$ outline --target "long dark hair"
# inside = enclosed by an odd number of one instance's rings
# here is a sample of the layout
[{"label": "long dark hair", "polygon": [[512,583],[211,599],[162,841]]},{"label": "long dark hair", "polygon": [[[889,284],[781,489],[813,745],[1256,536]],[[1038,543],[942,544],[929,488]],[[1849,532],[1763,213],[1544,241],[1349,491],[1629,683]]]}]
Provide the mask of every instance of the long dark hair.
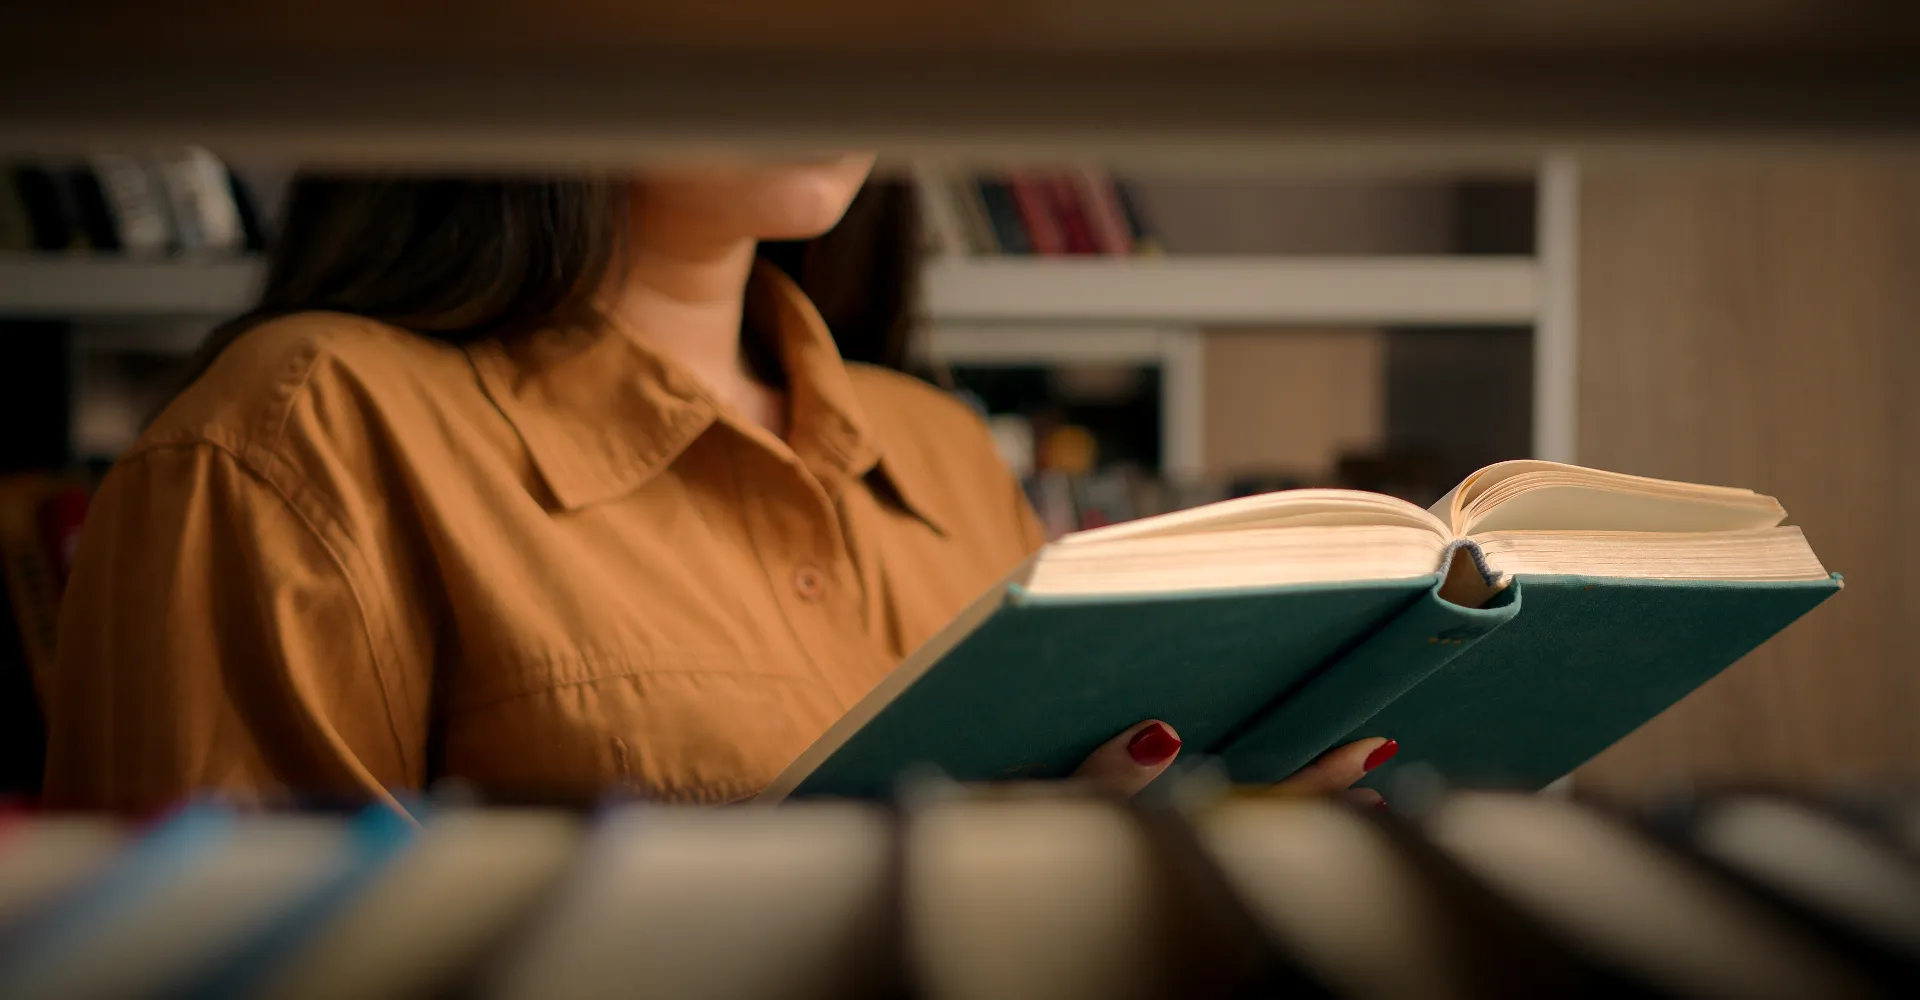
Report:
[{"label": "long dark hair", "polygon": [[[253,327],[277,316],[312,310],[338,311],[377,319],[435,339],[458,343],[488,337],[505,338],[556,325],[593,321],[593,298],[620,254],[628,215],[626,182],[609,178],[489,178],[349,177],[299,175],[290,188],[261,297],[253,308],[216,328],[203,343],[187,381],[201,374],[226,346]],[[904,369],[913,316],[921,245],[915,199],[904,183],[875,180],[864,186],[837,227],[814,240],[761,244],[761,254],[791,276],[816,304],[845,359]]]}]

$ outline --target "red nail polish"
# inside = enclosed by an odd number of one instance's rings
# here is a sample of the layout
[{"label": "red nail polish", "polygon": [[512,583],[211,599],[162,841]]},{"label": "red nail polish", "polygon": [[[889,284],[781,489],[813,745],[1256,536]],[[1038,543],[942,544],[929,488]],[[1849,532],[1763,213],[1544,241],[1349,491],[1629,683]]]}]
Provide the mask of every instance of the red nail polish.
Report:
[{"label": "red nail polish", "polygon": [[1131,758],[1140,766],[1157,766],[1171,759],[1181,747],[1181,742],[1168,727],[1161,723],[1155,722],[1138,733],[1128,742],[1127,749]]},{"label": "red nail polish", "polygon": [[1366,758],[1363,763],[1363,770],[1369,772],[1377,768],[1395,756],[1400,748],[1396,740],[1388,739],[1387,741],[1374,749]]}]

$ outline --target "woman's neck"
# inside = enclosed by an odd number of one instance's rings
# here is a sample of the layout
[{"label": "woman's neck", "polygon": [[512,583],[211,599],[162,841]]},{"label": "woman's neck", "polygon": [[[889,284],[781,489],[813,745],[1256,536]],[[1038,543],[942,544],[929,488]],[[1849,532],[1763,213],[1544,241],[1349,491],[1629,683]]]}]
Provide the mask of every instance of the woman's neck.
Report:
[{"label": "woman's neck", "polygon": [[741,331],[746,289],[755,262],[756,244],[752,239],[709,242],[667,239],[657,232],[653,239],[636,236],[626,252],[624,280],[612,297],[611,307],[635,337],[680,364],[699,379],[722,401],[778,436],[784,435],[784,401],[781,394],[756,380],[742,352]]}]

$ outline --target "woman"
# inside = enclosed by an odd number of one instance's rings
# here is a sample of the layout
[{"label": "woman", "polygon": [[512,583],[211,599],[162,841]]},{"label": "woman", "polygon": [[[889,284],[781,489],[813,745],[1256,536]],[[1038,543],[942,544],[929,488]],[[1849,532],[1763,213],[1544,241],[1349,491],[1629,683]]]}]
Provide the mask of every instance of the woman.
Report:
[{"label": "woman", "polygon": [[[587,797],[621,785],[667,801],[722,802],[751,796],[910,651],[1041,543],[1023,496],[972,413],[935,389],[886,369],[844,364],[820,316],[792,280],[756,256],[760,241],[813,238],[832,229],[862,188],[872,157],[853,154],[810,163],[653,171],[634,181],[303,181],[293,198],[260,308],[215,336],[205,368],[106,477],[93,506],[62,611],[59,668],[49,687],[47,799],[58,806],[154,807],[195,790],[381,799],[450,776],[504,796]],[[1147,720],[1091,756],[1085,775],[1131,793],[1164,769],[1180,748],[1170,727]],[[1343,789],[1392,748],[1376,738],[1336,750],[1293,781],[1307,791]]]}]

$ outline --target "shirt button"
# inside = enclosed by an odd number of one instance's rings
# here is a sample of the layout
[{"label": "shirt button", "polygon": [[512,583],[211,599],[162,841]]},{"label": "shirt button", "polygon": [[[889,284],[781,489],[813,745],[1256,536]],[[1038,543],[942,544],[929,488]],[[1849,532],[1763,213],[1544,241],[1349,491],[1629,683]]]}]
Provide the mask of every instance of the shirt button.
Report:
[{"label": "shirt button", "polygon": [[795,591],[802,598],[809,601],[819,600],[825,589],[824,576],[818,568],[810,565],[802,565],[795,571],[794,578]]}]

